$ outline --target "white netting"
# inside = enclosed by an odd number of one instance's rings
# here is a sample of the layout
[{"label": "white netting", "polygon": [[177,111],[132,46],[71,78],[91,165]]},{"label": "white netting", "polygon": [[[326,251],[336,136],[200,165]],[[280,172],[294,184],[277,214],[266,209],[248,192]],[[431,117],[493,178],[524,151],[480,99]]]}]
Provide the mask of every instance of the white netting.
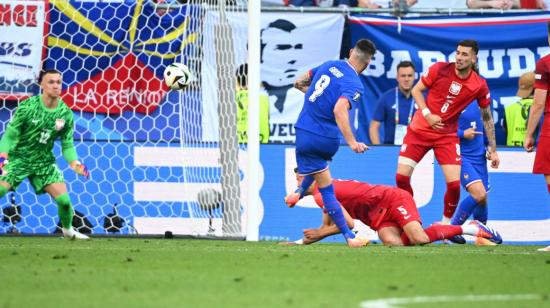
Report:
[{"label": "white netting", "polygon": [[[237,68],[247,59],[237,59],[233,51],[235,47],[246,51],[247,33],[233,31],[231,25],[232,17],[246,18],[246,1],[239,1],[238,5],[227,5],[221,1],[188,1],[187,5],[167,4],[159,5],[151,1],[119,2],[72,2],[53,0],[46,6],[47,26],[47,54],[43,67],[59,69],[63,74],[63,100],[75,111],[75,142],[79,156],[92,172],[88,182],[75,176],[61,157],[59,148],[55,149],[76,210],[88,219],[92,233],[118,232],[132,234],[159,234],[170,231],[176,234],[227,236],[242,236],[244,232],[244,219],[246,166],[245,147],[238,144],[236,129],[237,110],[235,102]],[[36,196],[26,180],[17,190],[14,203],[21,206],[20,212],[5,202],[4,226],[0,232],[18,231],[25,233],[52,233],[58,221],[56,204],[46,195]],[[195,78],[185,91],[168,91],[162,80],[163,68],[171,62],[186,63]],[[12,113],[16,106],[15,102],[1,107],[1,113]],[[20,213],[20,219],[14,226],[14,216]],[[1,123],[5,129],[8,118],[4,117]]]}]

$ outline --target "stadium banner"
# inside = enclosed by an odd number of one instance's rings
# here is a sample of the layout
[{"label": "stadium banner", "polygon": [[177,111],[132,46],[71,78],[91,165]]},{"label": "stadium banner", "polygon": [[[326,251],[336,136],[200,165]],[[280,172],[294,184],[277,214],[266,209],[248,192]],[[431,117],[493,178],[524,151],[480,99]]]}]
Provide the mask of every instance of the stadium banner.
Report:
[{"label": "stadium banner", "polygon": [[[182,179],[192,181],[197,170],[206,168],[214,173],[220,173],[215,154],[183,167],[172,158],[181,151],[180,147],[154,147],[150,144],[134,142],[116,143],[76,142],[77,151],[81,156],[88,151],[100,159],[84,161],[91,171],[91,178],[85,182],[74,174],[60,154],[57,162],[62,169],[75,209],[86,216],[91,224],[92,233],[105,234],[104,220],[116,205],[117,213],[126,223],[121,233],[162,234],[166,231],[171,231],[175,234],[188,234],[189,230],[208,227],[208,220],[196,201],[197,192],[193,185],[183,186]],[[497,169],[490,169],[491,191],[489,195],[489,225],[498,229],[507,244],[550,244],[550,199],[542,176],[531,174],[534,154],[511,148],[498,148],[502,165]],[[260,194],[261,200],[259,214],[261,240],[295,240],[301,237],[303,229],[317,227],[321,224],[321,211],[309,196],[300,201],[296,207],[289,209],[283,201],[285,195],[295,190],[296,182],[293,169],[296,165],[293,145],[267,144],[261,145]],[[373,184],[393,185],[399,147],[389,146],[374,146],[365,154],[357,155],[347,147],[341,147],[330,166],[333,178],[361,180]],[[415,197],[424,226],[440,220],[443,212],[443,198],[445,191],[445,180],[440,168],[434,162],[433,154],[429,153],[418,166],[412,178]],[[22,206],[21,221],[15,227],[22,233],[52,233],[58,220],[56,205],[47,194],[36,196],[28,181],[24,181],[17,189],[15,199],[17,204]],[[241,150],[239,164],[242,185],[247,176],[245,152]],[[217,210],[213,214],[214,234],[219,234],[222,210]],[[359,231],[376,241],[376,235],[364,225],[357,223]],[[111,161],[101,157],[102,153],[122,157]],[[0,229],[0,233],[9,232],[11,226],[5,223]],[[341,241],[342,236],[332,236],[329,241]],[[112,171],[116,170],[125,177],[119,179]],[[211,187],[219,190],[219,184],[212,182]],[[468,194],[463,189],[461,199]]]},{"label": "stadium banner", "polygon": [[45,22],[46,10],[45,12],[46,5],[44,1],[4,0],[0,0],[0,99],[21,99],[36,94],[38,90],[36,79],[40,73],[43,48]]},{"label": "stadium banner", "polygon": [[[73,110],[90,112],[92,117],[98,114],[120,114],[127,110],[148,115],[156,110],[166,93],[167,87],[162,81],[164,68],[173,61],[186,62],[182,56],[194,40],[195,24],[189,22],[186,12],[199,7],[183,6],[167,11],[157,11],[153,3],[141,0],[129,2],[91,2],[52,0],[49,3],[49,19],[51,26],[47,39],[48,53],[45,67],[54,67],[62,72],[64,80],[62,98]],[[116,22],[104,22],[111,19]]]},{"label": "stadium banner", "polygon": [[547,36],[547,23],[550,19],[550,13],[523,13],[521,14],[505,14],[477,16],[407,17],[401,18],[366,15],[352,15],[349,20],[351,25],[352,43],[364,37],[370,39],[376,44],[378,50],[369,67],[362,75],[365,88],[364,104],[360,107],[358,132],[362,140],[368,141],[368,124],[375,109],[378,97],[384,92],[396,85],[396,67],[401,60],[410,60],[415,64],[417,72],[417,81],[421,72],[426,72],[433,63],[441,61],[454,61],[456,45],[459,41],[466,39],[474,39],[478,41],[480,48],[478,59],[480,75],[486,78],[491,92],[493,113],[496,128],[498,144],[505,144],[506,135],[503,127],[504,107],[520,100],[515,96],[518,88],[518,78],[525,72],[534,71],[536,61],[550,52]]},{"label": "stadium banner", "polygon": [[[294,142],[294,124],[303,105],[303,93],[292,87],[296,78],[324,61],[338,59],[340,54],[344,21],[344,16],[339,14],[268,13],[261,13],[261,80],[269,97],[270,119],[270,142]],[[216,75],[216,61],[215,30],[214,25],[220,22],[219,14],[214,11],[207,11],[203,27],[205,44],[204,53],[204,60],[202,64],[202,89],[216,89],[218,83]],[[248,25],[245,13],[235,13],[231,12],[225,15],[232,27],[234,56],[233,71],[240,65],[246,62],[247,56],[247,37]],[[217,91],[202,91],[203,109],[203,141],[214,141],[218,139]]]}]

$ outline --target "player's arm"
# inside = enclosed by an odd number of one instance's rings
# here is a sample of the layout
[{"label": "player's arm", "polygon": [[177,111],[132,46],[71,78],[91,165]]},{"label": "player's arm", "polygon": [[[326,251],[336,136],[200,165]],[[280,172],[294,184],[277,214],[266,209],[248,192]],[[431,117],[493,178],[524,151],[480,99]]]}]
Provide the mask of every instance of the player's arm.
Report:
[{"label": "player's arm", "polygon": [[[327,213],[323,213],[323,221],[322,225],[318,228],[314,229],[304,229],[303,244],[311,244],[321,240],[329,236],[334,235],[341,233],[339,229],[333,222],[329,215]],[[342,211],[343,213],[349,228],[353,229],[354,225],[354,221],[347,211],[342,206]]]},{"label": "player's arm", "polygon": [[534,150],[534,139],[533,135],[539,122],[545,106],[548,90],[539,89],[537,88],[534,93],[534,101],[530,109],[529,116],[525,138],[524,147],[526,151],[530,152]]},{"label": "player's arm", "polygon": [[26,118],[27,111],[26,105],[24,100],[19,106],[16,111],[12,118],[8,124],[4,133],[0,141],[0,174],[2,173],[1,171],[2,167],[6,164],[8,159],[8,155],[11,149],[17,144],[21,129]]},{"label": "player's arm", "polygon": [[61,137],[62,154],[64,158],[70,166],[72,170],[78,174],[83,176],[87,178],[89,177],[89,172],[86,166],[79,161],[74,144],[73,134],[74,130],[74,124],[71,118],[67,123],[67,125]]},{"label": "player's arm", "polygon": [[335,117],[336,122],[345,139],[347,143],[354,152],[358,153],[362,153],[369,148],[363,143],[358,143],[352,131],[349,121],[349,115],[350,103],[346,97],[340,97],[335,105],[333,110]]},{"label": "player's arm", "polygon": [[301,91],[301,92],[306,93],[308,89],[311,84],[312,79],[311,78],[311,72],[309,71],[304,74],[300,76],[296,80],[294,84],[294,87]]},{"label": "player's arm", "polygon": [[487,143],[488,159],[491,160],[491,166],[497,169],[500,162],[498,155],[496,151],[496,142],[494,120],[493,122],[492,111],[490,105],[481,108],[481,113],[484,127],[485,135],[487,139]]},{"label": "player's arm", "polygon": [[371,120],[371,122],[369,126],[369,136],[372,144],[373,144],[377,145],[381,143],[380,140],[379,130],[381,125],[381,122],[375,120]]},{"label": "player's arm", "polygon": [[418,106],[419,110],[421,110],[423,116],[433,129],[439,129],[443,128],[443,124],[440,117],[438,115],[432,114],[426,103],[423,92],[425,92],[428,88],[421,79],[417,83],[412,89],[411,94],[413,97],[414,101]]}]

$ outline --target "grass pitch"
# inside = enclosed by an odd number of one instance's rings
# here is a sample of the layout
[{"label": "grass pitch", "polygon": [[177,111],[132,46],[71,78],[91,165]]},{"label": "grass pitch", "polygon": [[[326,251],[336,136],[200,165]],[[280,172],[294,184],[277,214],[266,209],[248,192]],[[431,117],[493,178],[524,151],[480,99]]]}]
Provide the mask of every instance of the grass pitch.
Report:
[{"label": "grass pitch", "polygon": [[71,242],[57,238],[34,238],[0,237],[0,307],[283,307],[550,307],[550,253],[538,252],[534,246],[477,247],[470,245],[435,245],[420,247],[389,248],[373,244],[363,249],[350,249],[342,244],[325,243],[308,246],[283,247],[271,242],[254,243],[233,241],[136,239],[94,239],[88,242]]}]

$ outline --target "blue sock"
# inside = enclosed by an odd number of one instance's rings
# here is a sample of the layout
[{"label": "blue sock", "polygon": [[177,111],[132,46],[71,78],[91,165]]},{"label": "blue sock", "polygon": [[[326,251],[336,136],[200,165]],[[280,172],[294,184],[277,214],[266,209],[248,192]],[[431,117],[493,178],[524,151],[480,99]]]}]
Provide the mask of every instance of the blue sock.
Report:
[{"label": "blue sock", "polygon": [[351,238],[355,238],[355,234],[350,230],[347,224],[340,205],[335,196],[334,189],[332,183],[328,186],[323,188],[318,188],[322,196],[324,207],[328,214],[346,239]]},{"label": "blue sock", "polygon": [[303,179],[301,184],[295,192],[301,193],[300,194],[300,198],[303,198],[306,192],[312,184],[314,181],[314,179],[312,175],[305,175]]},{"label": "blue sock", "polygon": [[478,205],[475,209],[473,213],[473,217],[477,220],[484,224],[488,223],[487,222],[488,216],[488,206],[486,205]]},{"label": "blue sock", "polygon": [[477,202],[473,199],[471,195],[468,195],[458,206],[458,207],[451,221],[452,226],[453,225],[462,225],[468,218],[472,213],[477,206]]}]

